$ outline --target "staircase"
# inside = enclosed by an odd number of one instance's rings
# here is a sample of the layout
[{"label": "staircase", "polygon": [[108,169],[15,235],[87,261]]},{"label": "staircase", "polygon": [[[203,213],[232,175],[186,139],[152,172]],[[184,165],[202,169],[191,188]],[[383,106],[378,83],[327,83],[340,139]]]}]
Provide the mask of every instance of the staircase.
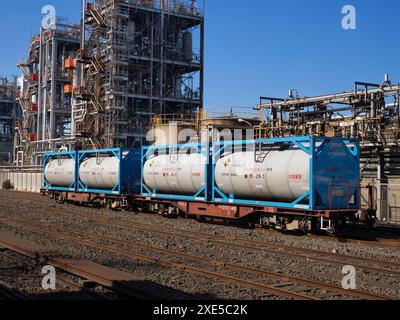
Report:
[{"label": "staircase", "polygon": [[90,104],[95,108],[93,108],[96,113],[103,112],[104,112],[104,108],[103,104],[102,104],[97,96],[92,96],[90,102]]},{"label": "staircase", "polygon": [[89,38],[85,44],[84,50],[80,52],[78,56],[82,62],[83,61],[89,60],[92,58],[94,47],[95,49],[98,39],[99,35],[99,31],[97,29],[93,29],[93,30]]},{"label": "staircase", "polygon": [[24,129],[23,124],[19,122],[16,123],[16,128],[20,136],[22,142],[23,141],[27,141],[27,133]]},{"label": "staircase", "polygon": [[105,19],[104,15],[101,14],[99,10],[97,10],[94,8],[93,8],[87,12],[91,15],[91,16],[98,27],[106,27],[107,25],[106,19]]},{"label": "staircase", "polygon": [[94,149],[99,150],[99,149],[103,149],[105,144],[103,140],[102,139],[97,137],[93,134],[91,134],[90,139],[91,142]]},{"label": "staircase", "polygon": [[92,60],[92,65],[96,71],[96,72],[100,73],[105,72],[106,66],[105,62],[99,57],[98,56],[94,56]]}]

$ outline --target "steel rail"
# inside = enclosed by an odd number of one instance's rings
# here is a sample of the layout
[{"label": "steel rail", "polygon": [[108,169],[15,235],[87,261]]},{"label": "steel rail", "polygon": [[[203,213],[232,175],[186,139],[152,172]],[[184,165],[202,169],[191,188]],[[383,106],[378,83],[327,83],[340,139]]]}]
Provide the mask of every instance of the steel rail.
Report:
[{"label": "steel rail", "polygon": [[308,235],[306,236],[310,239],[319,239],[336,242],[349,243],[366,244],[364,245],[376,246],[386,248],[391,247],[389,248],[400,249],[400,240],[390,240],[382,238],[377,238],[371,239],[369,240],[365,237],[361,239],[356,237],[348,236],[333,236],[317,235],[319,236],[312,235]]},{"label": "steel rail", "polygon": [[3,297],[3,299],[14,301],[27,301],[32,300],[31,298],[26,295],[22,293],[18,292],[14,289],[8,284],[0,280],[0,297]]},{"label": "steel rail", "polygon": [[[327,257],[344,259],[350,263],[355,267],[365,270],[383,273],[395,274],[400,275],[400,263],[385,261],[378,261],[370,258],[360,257],[344,254],[327,252],[318,250],[299,247],[295,247],[278,243],[252,240],[234,237],[225,237],[215,236],[201,232],[170,228],[164,226],[160,227],[148,224],[129,221],[124,219],[123,222],[118,222],[114,219],[108,218],[103,218],[90,213],[83,216],[87,219],[89,215],[93,218],[92,222],[102,222],[106,224],[112,223],[113,225],[126,228],[129,226],[138,230],[156,232],[170,236],[202,241],[206,241],[210,243],[219,244],[228,246],[265,252],[269,254],[292,257],[308,260],[313,260],[329,264],[343,265],[343,261],[320,257],[323,255]],[[310,256],[297,253],[300,252],[318,255],[316,256]],[[59,214],[66,216],[73,217],[70,215],[65,215],[65,210]],[[395,270],[390,270],[384,269],[381,267],[390,268],[395,268]],[[285,251],[274,250],[277,248],[284,249]],[[381,268],[371,266],[380,264]],[[287,250],[297,251],[296,253],[288,252]],[[75,213],[74,217],[76,218],[76,212],[67,210],[72,213]],[[363,265],[358,263],[368,263],[368,265]],[[268,245],[268,249],[264,247]]]},{"label": "steel rail", "polygon": [[[251,274],[257,274],[281,281],[290,282],[297,284],[325,290],[329,290],[343,295],[356,297],[364,299],[392,299],[390,297],[372,294],[357,290],[348,290],[332,285],[320,282],[281,274],[264,270],[232,264],[222,261],[209,259],[174,251],[168,249],[158,248],[131,241],[123,240],[103,235],[99,236],[99,235],[70,228],[64,228],[61,230],[86,236],[86,237],[93,238],[100,240],[106,240],[134,246],[142,249],[166,254],[206,264],[225,268],[234,271],[243,272]],[[40,223],[48,229],[50,228],[54,228],[58,229],[57,226],[46,224],[48,223]],[[38,221],[34,220],[33,223],[39,223]]]},{"label": "steel rail", "polygon": [[[97,292],[82,285],[75,283],[74,282],[63,277],[58,274],[57,277],[57,283],[63,284],[63,285],[68,287],[71,289],[76,289],[81,290],[91,295],[95,298],[99,298],[103,300],[110,300],[112,299],[104,294]],[[0,252],[0,256],[2,256],[14,261],[14,262],[19,263],[25,266],[29,266],[29,264],[22,258],[10,255],[5,252]],[[39,268],[35,269],[39,272],[40,272]]]},{"label": "steel rail", "polygon": [[[310,239],[320,239],[322,240],[352,243],[362,244],[380,247],[385,248],[389,247],[391,248],[400,249],[400,240],[390,240],[382,238],[377,238],[366,240],[365,237],[363,239],[359,239],[354,237],[346,236],[348,237],[342,236],[336,236],[314,235],[308,234],[310,235],[305,236]],[[80,212],[64,209],[62,211],[58,211],[58,214],[65,212],[70,212],[75,214]],[[281,231],[268,229],[268,232],[273,232],[277,233]],[[261,230],[266,230],[262,226],[256,225],[257,228]],[[5,198],[12,200],[16,200],[14,198],[6,197]],[[2,197],[4,197],[4,194],[2,191]],[[16,193],[21,193],[17,192],[13,191]],[[32,200],[27,200],[30,201]]]},{"label": "steel rail", "polygon": [[[361,239],[354,238],[341,236],[336,236],[314,235],[308,234],[306,237],[309,239],[320,239],[335,242],[333,241],[342,242],[370,245],[385,248],[389,247],[397,249],[400,249],[400,240],[390,240],[383,238],[376,238],[368,240],[365,240],[365,238]],[[64,209],[61,211],[56,212],[59,214],[63,212],[70,212],[75,214],[80,212]],[[266,230],[263,226],[256,225],[257,228],[261,230]],[[277,233],[281,231],[268,229],[268,232],[273,232]],[[2,198],[6,194],[0,190]],[[15,200],[15,198],[5,197],[10,200]],[[23,193],[19,192],[13,191],[16,193]],[[31,194],[33,193],[25,192]],[[383,226],[379,228],[384,228]],[[32,200],[27,200],[30,201]],[[45,212],[40,212],[43,213]]]},{"label": "steel rail", "polygon": [[[242,286],[258,290],[269,294],[275,296],[298,300],[319,300],[318,298],[303,294],[289,291],[281,288],[277,288],[273,286],[265,285],[250,281],[235,277],[190,266],[172,262],[164,259],[160,259],[145,255],[133,253],[129,251],[116,248],[69,236],[63,235],[59,232],[53,232],[43,228],[39,228],[37,229],[20,224],[3,220],[0,223],[17,229],[20,228],[23,230],[41,234],[46,234],[56,238],[77,243],[83,245],[105,251],[133,258],[139,260],[154,263],[164,267],[173,268],[182,271],[205,276],[212,278],[216,278],[230,283],[242,285]],[[57,228],[58,231],[61,228]]]},{"label": "steel rail", "polygon": [[[3,247],[39,261],[45,261],[57,268],[81,278],[87,279],[99,284],[112,290],[126,295],[132,298],[144,300],[159,299],[171,300],[174,299],[187,299],[189,300],[197,298],[195,296],[180,292],[171,288],[167,288],[138,279],[132,275],[118,270],[109,268],[89,261],[72,258],[64,255],[58,252],[49,250],[19,238],[14,237],[4,232],[0,232],[0,245]],[[41,234],[49,232],[41,230]],[[4,220],[0,223],[7,225]]]}]

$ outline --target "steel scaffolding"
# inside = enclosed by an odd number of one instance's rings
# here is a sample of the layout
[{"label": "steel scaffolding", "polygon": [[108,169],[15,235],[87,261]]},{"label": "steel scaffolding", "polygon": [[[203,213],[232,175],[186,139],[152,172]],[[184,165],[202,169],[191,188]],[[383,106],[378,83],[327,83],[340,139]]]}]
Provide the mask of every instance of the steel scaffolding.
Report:
[{"label": "steel scaffolding", "polygon": [[71,136],[71,114],[72,88],[74,73],[73,62],[80,47],[80,26],[71,24],[62,19],[57,19],[55,29],[46,30],[41,29],[40,34],[32,38],[26,61],[21,61],[18,65],[22,73],[22,88],[18,99],[22,107],[23,115],[23,120],[17,124],[15,163],[19,165],[40,165],[43,153],[48,151],[55,150],[65,147],[65,140],[73,140]]},{"label": "steel scaffolding", "polygon": [[18,91],[17,84],[17,78],[15,77],[11,83],[7,78],[5,78],[0,76],[0,166],[8,163],[12,160],[13,156],[13,150],[15,130],[15,125],[17,120],[21,118],[21,113],[18,105],[16,99]]},{"label": "steel scaffolding", "polygon": [[133,147],[145,143],[146,131],[150,128],[152,115],[164,113],[178,113],[192,115],[202,108],[203,96],[203,71],[204,21],[202,9],[197,7],[196,1],[189,1],[99,0],[93,3],[85,2],[83,10],[83,39],[78,61],[80,75],[77,82],[73,116],[73,126],[78,137],[87,139],[90,144],[85,148],[120,147]]},{"label": "steel scaffolding", "polygon": [[[354,90],[347,92],[322,96],[303,98],[299,97],[296,91],[291,90],[288,98],[282,99],[267,97],[262,98],[257,108],[263,110],[267,120],[257,130],[259,137],[301,136],[305,135],[332,136],[352,138],[356,137],[360,139],[365,161],[363,172],[365,177],[376,176],[376,161],[371,159],[380,154],[399,145],[400,133],[400,85],[393,85],[386,76],[385,82],[381,84],[358,82],[354,83]],[[400,168],[391,166],[391,175],[400,175]]]},{"label": "steel scaffolding", "polygon": [[16,124],[17,133],[15,141],[15,164],[20,165],[41,165],[43,152],[78,149],[91,149],[140,146],[144,143],[147,131],[150,127],[152,116],[163,113],[177,113],[190,116],[201,110],[203,103],[203,78],[204,22],[203,9],[193,0],[158,1],[132,0],[98,0],[93,2],[82,1],[82,14],[81,25],[68,24],[65,20],[58,19],[54,30],[41,30],[40,34],[32,38],[27,59],[17,64],[21,70],[23,83],[19,98],[23,111],[23,120]]},{"label": "steel scaffolding", "polygon": [[329,137],[334,136],[348,138],[359,138],[361,146],[361,175],[364,186],[369,184],[375,187],[379,218],[383,221],[389,213],[397,209],[397,204],[391,206],[387,204],[389,199],[400,197],[399,193],[389,194],[382,186],[386,185],[388,190],[393,185],[397,185],[400,177],[400,85],[392,84],[387,74],[383,83],[379,84],[360,82],[355,82],[353,90],[346,92],[321,96],[301,98],[296,90],[290,90],[287,98],[262,97],[256,109],[261,111],[262,124],[256,129],[257,138],[272,137],[312,135]]}]

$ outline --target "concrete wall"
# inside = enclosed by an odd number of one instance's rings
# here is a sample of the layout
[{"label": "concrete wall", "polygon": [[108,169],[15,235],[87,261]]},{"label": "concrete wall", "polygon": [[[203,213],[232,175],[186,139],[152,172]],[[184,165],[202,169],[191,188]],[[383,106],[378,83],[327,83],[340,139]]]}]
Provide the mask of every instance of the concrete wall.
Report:
[{"label": "concrete wall", "polygon": [[[386,223],[390,223],[400,225],[400,179],[389,179],[388,181],[382,182],[376,179],[364,179],[361,184],[364,186],[370,185],[374,186],[373,194],[376,204],[377,213],[377,217],[380,222]],[[362,204],[365,209],[367,207],[368,199],[368,194],[367,189],[363,188],[362,191]]]},{"label": "concrete wall", "polygon": [[43,185],[43,172],[36,170],[23,171],[11,170],[0,170],[0,188],[2,190],[3,182],[9,180],[14,187],[14,191],[19,191],[39,193]]},{"label": "concrete wall", "polygon": [[381,184],[381,198],[378,202],[378,206],[380,209],[380,221],[387,222],[395,224],[400,224],[400,180],[395,180],[390,182],[386,184]]}]

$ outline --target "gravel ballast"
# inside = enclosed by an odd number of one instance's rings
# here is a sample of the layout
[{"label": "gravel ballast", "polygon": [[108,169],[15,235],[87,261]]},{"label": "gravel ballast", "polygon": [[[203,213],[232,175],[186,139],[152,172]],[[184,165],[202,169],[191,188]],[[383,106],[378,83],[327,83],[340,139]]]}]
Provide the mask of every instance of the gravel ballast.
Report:
[{"label": "gravel ballast", "polygon": [[[61,234],[65,234],[63,228],[79,229],[84,233],[92,233],[126,241],[139,243],[156,248],[163,248],[191,255],[301,278],[323,282],[340,287],[343,277],[342,268],[346,265],[324,263],[310,259],[301,259],[285,255],[270,254],[267,249],[274,248],[274,244],[283,244],[288,246],[318,250],[322,252],[342,254],[373,259],[377,261],[400,263],[400,250],[395,248],[372,246],[362,243],[343,243],[274,232],[258,229],[254,230],[202,223],[189,219],[168,219],[157,215],[129,212],[120,212],[56,203],[49,199],[36,194],[9,192],[0,192],[0,214],[11,218],[26,219],[26,225],[33,228],[38,227],[29,221],[32,220],[58,227]],[[133,274],[138,277],[209,299],[280,299],[275,296],[269,296],[259,291],[203,276],[196,275],[146,262],[60,239],[36,232],[28,232],[1,224],[0,230],[14,233],[20,237],[47,247],[53,248],[79,258],[83,258]],[[90,241],[138,254],[144,254],[152,257],[221,273],[268,285],[276,285],[277,281],[262,276],[228,271],[218,267],[211,267],[200,263],[154,251],[141,249],[130,245],[104,240],[89,239]],[[222,238],[238,238],[265,242],[265,250],[237,247],[180,237],[149,231],[137,230],[126,222],[147,224],[175,230],[184,230],[203,233]],[[400,298],[400,275],[357,269],[357,289],[370,293]],[[108,223],[96,221],[96,217],[110,219]],[[319,296],[323,296],[322,290],[316,290]],[[0,280],[4,271],[0,268]],[[30,293],[29,287],[22,292]],[[289,289],[296,289],[296,285],[292,285]],[[343,295],[341,299],[349,298]]]}]

